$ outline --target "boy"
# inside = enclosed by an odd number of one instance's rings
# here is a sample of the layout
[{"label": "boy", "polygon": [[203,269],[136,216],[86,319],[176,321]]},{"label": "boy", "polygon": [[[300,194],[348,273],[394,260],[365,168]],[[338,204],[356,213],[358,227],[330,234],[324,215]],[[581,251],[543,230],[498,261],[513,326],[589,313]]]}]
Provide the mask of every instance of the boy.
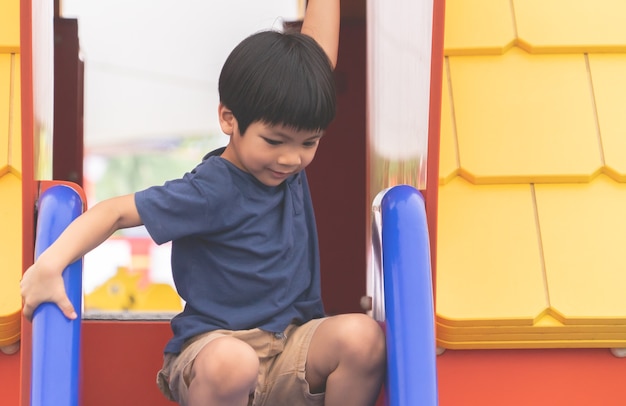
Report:
[{"label": "boy", "polygon": [[70,319],[77,317],[64,291],[61,273],[67,266],[104,241],[116,230],[144,224],[156,243],[172,242],[172,269],[177,290],[186,303],[185,310],[170,321],[174,335],[165,347],[164,364],[156,379],[164,395],[182,405],[374,405],[384,376],[385,340],[379,325],[362,313],[324,317],[320,293],[318,248],[315,221],[304,168],[312,161],[325,128],[335,115],[335,93],[332,71],[336,63],[339,29],[339,0],[310,0],[300,33],[263,32],[248,37],[234,49],[224,65],[219,81],[220,102],[217,113],[222,131],[230,137],[227,147],[210,153],[190,174],[157,187],[101,202],[77,219],[23,276],[24,316],[30,319],[37,304],[54,301]]}]

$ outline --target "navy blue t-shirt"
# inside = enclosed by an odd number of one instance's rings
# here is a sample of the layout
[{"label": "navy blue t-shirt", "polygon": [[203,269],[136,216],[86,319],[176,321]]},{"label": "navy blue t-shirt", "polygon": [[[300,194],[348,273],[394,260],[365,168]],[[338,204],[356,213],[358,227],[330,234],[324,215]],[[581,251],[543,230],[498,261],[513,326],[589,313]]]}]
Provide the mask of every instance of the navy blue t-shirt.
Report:
[{"label": "navy blue t-shirt", "polygon": [[280,333],[292,322],[301,323],[324,316],[320,288],[318,241],[312,205],[305,173],[301,172],[289,178],[279,186],[268,187],[220,156],[223,148],[212,153],[191,172],[178,179],[136,193],[135,200],[141,219],[154,241],[159,244],[172,240],[172,255],[171,262],[174,281],[179,294],[186,302],[184,310],[171,320],[174,336],[165,347],[165,353],[179,353],[185,340],[201,333],[217,329],[239,330],[257,328]]}]

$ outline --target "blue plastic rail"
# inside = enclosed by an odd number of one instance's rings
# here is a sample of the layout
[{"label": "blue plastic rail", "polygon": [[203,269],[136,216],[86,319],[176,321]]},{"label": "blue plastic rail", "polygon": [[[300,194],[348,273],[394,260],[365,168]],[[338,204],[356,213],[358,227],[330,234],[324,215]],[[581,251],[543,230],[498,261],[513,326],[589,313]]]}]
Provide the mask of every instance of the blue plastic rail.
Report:
[{"label": "blue plastic rail", "polygon": [[401,185],[392,188],[385,193],[381,202],[383,270],[388,362],[387,398],[389,406],[433,406],[438,405],[435,330],[432,278],[430,260],[429,240],[424,201],[421,193],[411,186]]},{"label": "blue plastic rail", "polygon": [[[79,316],[76,320],[68,320],[56,305],[49,303],[43,303],[34,312],[32,326],[31,406],[77,406],[79,402],[80,337],[81,323],[82,279],[82,261],[80,260],[67,267],[63,273],[65,288],[71,301]],[[59,237],[62,232],[83,210],[83,203],[79,194],[69,186],[57,185],[43,192],[39,200],[35,248],[36,258]]]}]

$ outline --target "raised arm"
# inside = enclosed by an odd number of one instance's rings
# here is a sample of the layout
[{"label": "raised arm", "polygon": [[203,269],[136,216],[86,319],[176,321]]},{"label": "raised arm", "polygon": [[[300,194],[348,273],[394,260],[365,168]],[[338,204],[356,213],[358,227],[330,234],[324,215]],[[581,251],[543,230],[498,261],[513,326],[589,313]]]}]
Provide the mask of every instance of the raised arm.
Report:
[{"label": "raised arm", "polygon": [[77,317],[74,309],[66,294],[61,273],[68,266],[102,243],[118,229],[142,225],[141,220],[134,202],[134,195],[126,195],[101,202],[73,221],[52,245],[40,255],[36,262],[24,273],[21,284],[21,293],[24,301],[23,314],[28,320],[32,319],[33,312],[42,302],[51,302],[56,303],[67,317],[73,319]]},{"label": "raised arm", "polygon": [[329,58],[333,68],[336,66],[337,61],[340,21],[340,0],[308,0],[304,20],[302,25],[301,32],[310,36],[316,40],[325,51]]}]

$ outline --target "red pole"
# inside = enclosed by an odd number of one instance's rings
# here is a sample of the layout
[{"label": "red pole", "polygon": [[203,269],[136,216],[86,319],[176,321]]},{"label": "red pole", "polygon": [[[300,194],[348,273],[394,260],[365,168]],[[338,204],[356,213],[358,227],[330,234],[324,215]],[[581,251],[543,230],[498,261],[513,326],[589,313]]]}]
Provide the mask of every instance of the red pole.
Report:
[{"label": "red pole", "polygon": [[437,227],[439,170],[440,136],[440,127],[444,52],[444,31],[445,9],[445,0],[433,0],[433,23],[431,61],[431,74],[429,120],[428,150],[427,185],[425,193],[426,207],[430,240],[431,261],[434,299],[436,299]]},{"label": "red pole", "polygon": [[[34,210],[36,186],[34,180],[34,169],[33,160],[34,152],[33,83],[32,48],[32,0],[20,0],[20,42],[21,74],[21,111],[22,141],[22,246],[22,262],[23,272],[33,262],[34,252]],[[31,324],[22,319],[21,332],[21,353],[20,406],[30,405]]]}]

